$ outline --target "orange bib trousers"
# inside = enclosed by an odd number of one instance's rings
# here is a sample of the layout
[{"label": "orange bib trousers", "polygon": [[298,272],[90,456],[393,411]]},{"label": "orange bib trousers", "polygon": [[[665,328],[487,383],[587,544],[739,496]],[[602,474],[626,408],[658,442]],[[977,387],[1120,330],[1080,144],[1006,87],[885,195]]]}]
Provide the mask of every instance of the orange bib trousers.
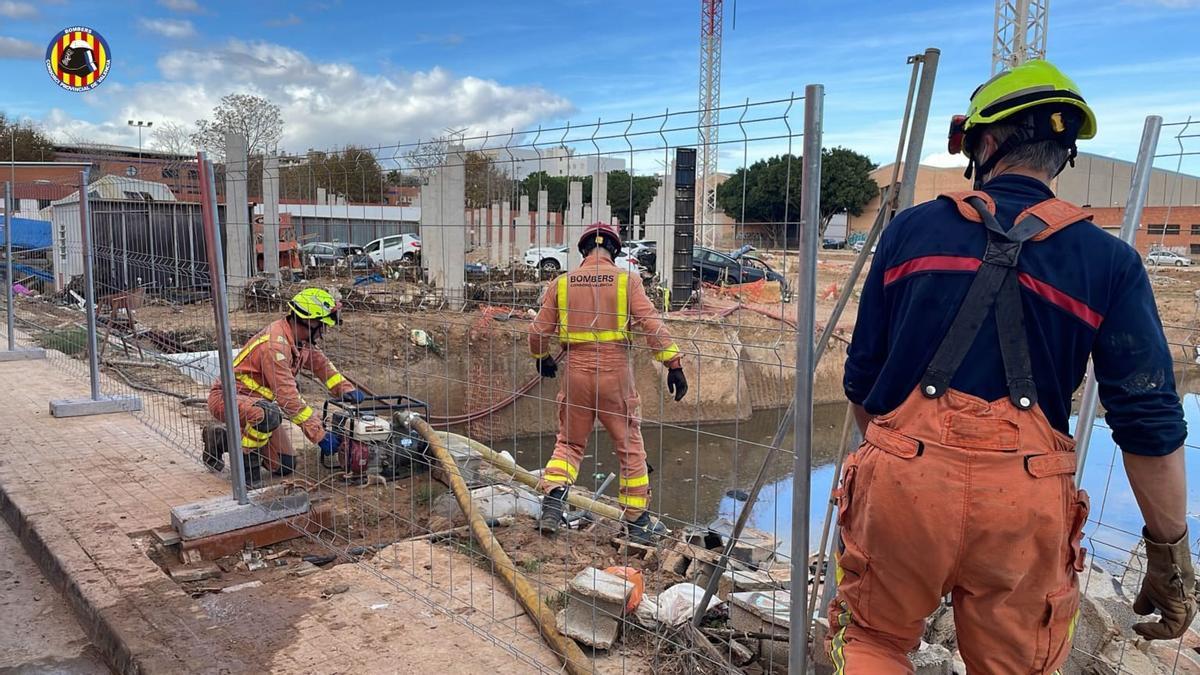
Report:
[{"label": "orange bib trousers", "polygon": [[830,607],[829,649],[837,673],[888,675],[914,672],[906,653],[917,649],[927,619],[945,595],[951,594],[960,652],[969,672],[994,675],[1055,673],[1069,654],[1079,603],[1078,572],[1083,570],[1085,553],[1080,545],[1089,507],[1087,493],[1074,487],[1075,456],[1073,440],[1051,428],[1040,408],[1020,411],[1007,398],[990,403],[951,389],[939,398],[925,398],[918,389],[895,411],[872,420],[860,449],[848,458],[837,497],[841,538],[836,564],[837,594]]}]

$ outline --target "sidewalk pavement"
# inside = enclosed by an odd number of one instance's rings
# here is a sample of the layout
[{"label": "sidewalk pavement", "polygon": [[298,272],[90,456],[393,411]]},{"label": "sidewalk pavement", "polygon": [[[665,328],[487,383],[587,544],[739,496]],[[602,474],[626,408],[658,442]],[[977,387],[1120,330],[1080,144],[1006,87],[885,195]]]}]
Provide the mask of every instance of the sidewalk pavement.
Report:
[{"label": "sidewalk pavement", "polygon": [[[0,363],[0,406],[6,421],[0,428],[0,512],[53,584],[62,591],[94,646],[118,673],[317,673],[378,672],[423,673],[435,670],[463,673],[558,671],[558,662],[500,582],[459,554],[420,541],[389,547],[368,565],[343,564],[305,578],[194,600],[162,572],[131,537],[169,523],[169,507],[229,492],[227,474],[214,475],[130,414],[61,419],[49,416],[48,400],[86,395],[87,382],[67,375],[53,360],[67,358],[54,352],[48,360]],[[337,583],[349,584],[351,591],[323,599],[321,589]],[[481,632],[504,636],[505,647],[480,636]],[[422,598],[448,609],[456,618],[430,608]]]}]

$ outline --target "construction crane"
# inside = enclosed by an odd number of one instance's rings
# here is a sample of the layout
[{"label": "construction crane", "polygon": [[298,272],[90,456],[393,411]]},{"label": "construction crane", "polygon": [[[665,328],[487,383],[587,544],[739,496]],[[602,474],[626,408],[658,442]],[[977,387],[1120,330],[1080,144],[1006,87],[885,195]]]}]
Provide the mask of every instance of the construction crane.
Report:
[{"label": "construction crane", "polygon": [[1046,55],[1046,44],[1049,0],[996,0],[992,63],[992,74],[1011,68],[1031,59],[1044,59]]},{"label": "construction crane", "polygon": [[699,153],[697,186],[701,191],[699,222],[699,239],[706,247],[715,244],[716,181],[719,147],[718,142],[719,122],[723,12],[724,0],[701,0],[701,8],[698,149]]}]

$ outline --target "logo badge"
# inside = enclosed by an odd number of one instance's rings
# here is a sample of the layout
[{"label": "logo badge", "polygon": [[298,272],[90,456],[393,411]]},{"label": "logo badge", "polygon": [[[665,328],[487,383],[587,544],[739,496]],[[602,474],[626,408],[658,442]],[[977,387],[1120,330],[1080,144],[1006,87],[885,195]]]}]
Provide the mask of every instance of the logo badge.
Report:
[{"label": "logo badge", "polygon": [[67,90],[79,92],[93,90],[107,77],[111,64],[111,53],[107,41],[98,33],[87,27],[78,26],[65,29],[58,34],[47,47],[46,56],[46,66],[50,75],[58,85]]}]

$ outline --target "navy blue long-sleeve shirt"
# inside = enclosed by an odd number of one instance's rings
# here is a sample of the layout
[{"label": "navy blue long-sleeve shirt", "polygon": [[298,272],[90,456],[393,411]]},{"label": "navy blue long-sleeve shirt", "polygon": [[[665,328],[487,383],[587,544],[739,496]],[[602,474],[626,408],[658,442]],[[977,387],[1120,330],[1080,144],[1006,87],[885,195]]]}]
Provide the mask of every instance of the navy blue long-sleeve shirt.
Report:
[{"label": "navy blue long-sleeve shirt", "polygon": [[[1089,354],[1093,357],[1100,398],[1116,443],[1126,452],[1149,456],[1169,454],[1183,444],[1187,431],[1175,385],[1171,359],[1148,278],[1139,256],[1133,248],[1088,221],[1071,226],[1044,240],[1025,242],[1018,264],[1023,308],[1039,405],[1054,428],[1067,434],[1072,394],[1082,382]],[[961,217],[954,202],[939,198],[901,212],[883,233],[862,293],[857,320],[845,368],[844,386],[847,398],[877,416],[898,407],[917,386],[965,296],[975,274],[968,258],[981,259],[986,245],[985,227]],[[1008,396],[993,311],[984,323],[950,387],[991,402]],[[998,221],[1008,228],[1023,209],[1054,196],[1045,184],[1026,176],[1000,175],[983,188],[996,202]]]}]

